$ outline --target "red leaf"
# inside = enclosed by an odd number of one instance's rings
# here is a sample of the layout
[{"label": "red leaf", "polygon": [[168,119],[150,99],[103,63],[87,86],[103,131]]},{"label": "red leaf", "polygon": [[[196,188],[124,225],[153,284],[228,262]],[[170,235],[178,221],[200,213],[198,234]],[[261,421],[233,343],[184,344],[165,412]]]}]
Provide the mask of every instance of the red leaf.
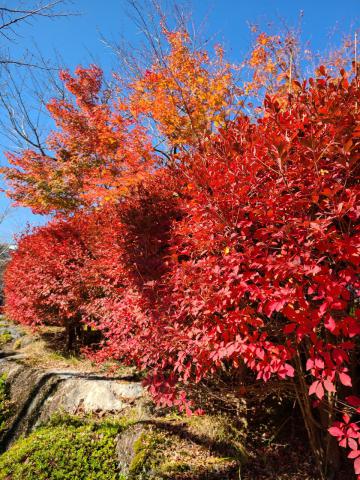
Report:
[{"label": "red leaf", "polygon": [[309,358],[306,363],[306,370],[308,370],[312,369],[314,365],[314,361],[313,360]]},{"label": "red leaf", "polygon": [[318,358],[315,359],[315,364],[316,368],[320,369],[320,370],[324,369],[325,365],[324,366],[324,361],[322,359]]},{"label": "red leaf", "polygon": [[316,390],[317,387],[320,382],[318,381],[316,381],[312,383],[309,389],[309,395],[315,394]]},{"label": "red leaf", "polygon": [[344,435],[343,431],[338,427],[333,426],[328,429],[328,431],[332,436],[337,437],[341,437],[341,439]]},{"label": "red leaf", "polygon": [[352,385],[352,381],[350,377],[350,376],[345,373],[339,373],[339,377],[340,381],[344,386],[348,386],[351,387]]},{"label": "red leaf", "polygon": [[319,382],[319,384],[316,389],[316,393],[315,391],[317,397],[321,400],[323,398],[324,394],[324,390],[323,386],[321,382]]},{"label": "red leaf", "polygon": [[325,328],[326,328],[331,332],[333,332],[336,328],[336,324],[332,316],[328,316],[324,323]]},{"label": "red leaf", "polygon": [[348,459],[349,458],[353,459],[359,457],[360,455],[360,450],[355,450],[351,451],[348,455]]},{"label": "red leaf", "polygon": [[326,379],[323,383],[325,388],[328,392],[334,393],[336,390],[334,385],[330,380]]},{"label": "red leaf", "polygon": [[324,394],[324,389],[321,382],[319,381],[315,381],[310,387],[309,391],[309,395],[314,394],[321,400],[323,398]]},{"label": "red leaf", "polygon": [[345,398],[348,404],[356,408],[359,407],[360,407],[360,398],[356,396],[349,396]]},{"label": "red leaf", "polygon": [[355,474],[360,474],[360,457],[359,457],[355,460],[354,465]]},{"label": "red leaf", "polygon": [[347,438],[343,438],[339,443],[339,447],[340,445],[341,447],[346,448],[347,444]]},{"label": "red leaf", "polygon": [[348,424],[350,421],[350,416],[346,413],[343,414],[343,419],[346,424]]},{"label": "red leaf", "polygon": [[349,448],[351,448],[353,450],[357,450],[358,446],[358,445],[357,441],[353,438],[348,438],[348,444]]},{"label": "red leaf", "polygon": [[288,334],[292,333],[295,329],[296,328],[296,324],[294,323],[290,323],[285,326],[283,330],[285,334]]}]

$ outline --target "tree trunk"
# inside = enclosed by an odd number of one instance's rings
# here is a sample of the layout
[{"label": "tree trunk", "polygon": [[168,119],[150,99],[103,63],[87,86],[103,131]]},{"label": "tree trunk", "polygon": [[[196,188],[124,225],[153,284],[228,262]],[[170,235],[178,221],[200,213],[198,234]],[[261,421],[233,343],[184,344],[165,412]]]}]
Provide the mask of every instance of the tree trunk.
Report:
[{"label": "tree trunk", "polygon": [[74,324],[73,323],[69,323],[66,328],[67,342],[67,350],[68,352],[73,351],[75,345],[76,339],[76,328]]},{"label": "tree trunk", "polygon": [[320,480],[326,480],[326,458],[321,435],[322,426],[314,419],[308,391],[308,386],[305,381],[304,376],[304,371],[302,366],[299,351],[298,354],[295,358],[296,364],[297,377],[300,382],[295,384],[295,389],[297,397],[297,400],[301,410],[304,422],[308,435],[310,447],[314,456]]}]

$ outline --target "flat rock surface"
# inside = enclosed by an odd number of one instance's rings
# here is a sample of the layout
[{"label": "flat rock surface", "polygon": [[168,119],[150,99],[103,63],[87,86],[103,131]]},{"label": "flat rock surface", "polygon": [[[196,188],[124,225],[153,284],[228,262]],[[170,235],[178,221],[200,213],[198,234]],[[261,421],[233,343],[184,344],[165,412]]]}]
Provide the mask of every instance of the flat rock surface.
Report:
[{"label": "flat rock surface", "polygon": [[101,377],[97,378],[93,375],[90,379],[67,376],[65,377],[58,373],[59,376],[62,380],[53,394],[49,396],[43,406],[43,412],[41,416],[41,420],[45,420],[44,416],[48,416],[56,411],[63,411],[72,414],[79,413],[79,411],[86,413],[94,413],[98,412],[107,413],[111,413],[120,412],[127,408],[143,397],[143,388],[139,382],[105,379]]}]

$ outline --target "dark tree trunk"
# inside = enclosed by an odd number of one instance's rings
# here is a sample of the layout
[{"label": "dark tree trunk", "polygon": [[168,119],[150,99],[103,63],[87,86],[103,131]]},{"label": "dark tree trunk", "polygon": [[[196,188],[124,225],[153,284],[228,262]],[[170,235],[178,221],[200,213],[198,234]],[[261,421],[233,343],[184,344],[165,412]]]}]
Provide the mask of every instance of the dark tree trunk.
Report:
[{"label": "dark tree trunk", "polygon": [[76,340],[76,328],[74,324],[73,323],[69,323],[66,328],[67,342],[67,350],[68,352],[73,351],[75,346]]}]

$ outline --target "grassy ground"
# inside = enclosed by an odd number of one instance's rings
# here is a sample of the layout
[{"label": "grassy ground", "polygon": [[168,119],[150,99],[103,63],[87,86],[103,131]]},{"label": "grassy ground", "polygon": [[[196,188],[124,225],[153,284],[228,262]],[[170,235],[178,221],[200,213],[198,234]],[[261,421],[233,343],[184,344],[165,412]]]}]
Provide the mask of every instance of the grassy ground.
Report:
[{"label": "grassy ground", "polygon": [[[54,418],[49,424],[39,428],[28,437],[18,441],[4,454],[0,457],[0,480],[50,480],[54,479],[119,480],[234,480],[238,478],[239,468],[246,456],[240,440],[241,431],[236,440],[227,432],[230,419],[218,416],[213,418],[208,416],[193,419],[171,415],[160,418],[140,419],[130,415],[126,417],[102,420],[67,416]],[[141,430],[131,448],[132,452],[125,466],[122,456],[117,454],[117,442],[131,433],[135,427]]]},{"label": "grassy ground", "polygon": [[64,334],[64,329],[59,327],[44,326],[38,328],[34,331],[27,327],[21,327],[25,335],[14,342],[13,349],[22,354],[26,357],[26,362],[32,366],[38,366],[47,369],[67,369],[80,370],[84,372],[91,372],[96,370],[96,366],[84,357],[80,355],[74,355],[63,350],[58,346],[62,345],[62,338]]}]

